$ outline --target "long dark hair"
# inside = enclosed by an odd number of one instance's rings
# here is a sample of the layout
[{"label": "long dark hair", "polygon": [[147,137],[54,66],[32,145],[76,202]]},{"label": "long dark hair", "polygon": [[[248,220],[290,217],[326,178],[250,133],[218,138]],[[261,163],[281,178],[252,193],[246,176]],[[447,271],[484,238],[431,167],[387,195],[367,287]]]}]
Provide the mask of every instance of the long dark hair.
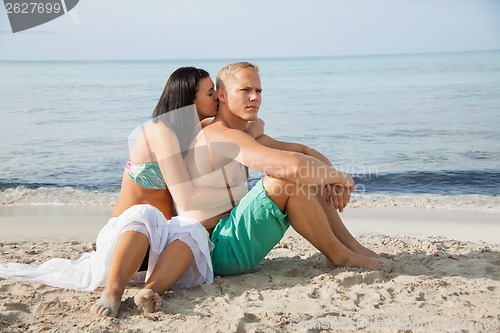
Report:
[{"label": "long dark hair", "polygon": [[[154,110],[152,116],[155,121],[161,120],[175,131],[182,151],[187,150],[193,138],[193,134],[190,128],[185,127],[199,123],[199,119],[194,109],[194,102],[195,96],[198,90],[198,85],[201,79],[210,77],[208,72],[202,69],[191,67],[181,67],[174,71],[170,76],[167,82],[157,105]],[[182,110],[182,112],[170,112],[185,107],[189,107],[188,110]]]}]

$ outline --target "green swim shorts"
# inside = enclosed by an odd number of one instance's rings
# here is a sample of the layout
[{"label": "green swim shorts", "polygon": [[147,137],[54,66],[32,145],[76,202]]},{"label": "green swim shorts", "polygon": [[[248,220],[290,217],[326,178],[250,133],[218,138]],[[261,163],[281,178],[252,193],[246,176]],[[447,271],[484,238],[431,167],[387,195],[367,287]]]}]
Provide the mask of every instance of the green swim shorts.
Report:
[{"label": "green swim shorts", "polygon": [[218,275],[235,275],[249,272],[254,269],[283,237],[290,224],[287,217],[267,195],[261,179],[231,212],[229,216],[220,219],[212,234],[211,239],[215,246],[211,254],[214,273]]}]

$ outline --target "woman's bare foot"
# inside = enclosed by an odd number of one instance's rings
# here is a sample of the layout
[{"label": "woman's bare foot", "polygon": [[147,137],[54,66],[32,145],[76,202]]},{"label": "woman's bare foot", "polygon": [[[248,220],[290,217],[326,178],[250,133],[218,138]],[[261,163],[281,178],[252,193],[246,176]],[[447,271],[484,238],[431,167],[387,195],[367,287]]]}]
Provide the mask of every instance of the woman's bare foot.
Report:
[{"label": "woman's bare foot", "polygon": [[121,297],[122,293],[117,290],[113,290],[105,289],[101,294],[100,299],[91,306],[91,312],[95,313],[100,316],[117,317],[121,302]]},{"label": "woman's bare foot", "polygon": [[161,298],[158,293],[155,292],[151,289],[141,289],[134,298],[134,301],[137,307],[145,312],[151,313],[156,311],[161,308]]}]

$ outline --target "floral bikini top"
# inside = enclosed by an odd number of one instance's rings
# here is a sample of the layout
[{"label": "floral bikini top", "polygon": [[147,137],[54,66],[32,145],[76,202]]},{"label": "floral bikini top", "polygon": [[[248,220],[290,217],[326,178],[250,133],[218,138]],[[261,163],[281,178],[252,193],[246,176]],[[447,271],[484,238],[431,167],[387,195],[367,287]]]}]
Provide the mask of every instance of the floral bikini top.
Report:
[{"label": "floral bikini top", "polygon": [[157,162],[135,163],[129,160],[127,163],[125,168],[130,178],[142,186],[149,189],[166,189],[167,187],[162,174],[159,166]]}]

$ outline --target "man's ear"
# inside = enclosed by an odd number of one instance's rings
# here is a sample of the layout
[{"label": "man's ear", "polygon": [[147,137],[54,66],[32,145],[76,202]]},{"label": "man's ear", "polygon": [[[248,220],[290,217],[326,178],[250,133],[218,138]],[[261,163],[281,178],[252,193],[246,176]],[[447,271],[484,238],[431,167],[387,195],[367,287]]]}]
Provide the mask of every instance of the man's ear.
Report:
[{"label": "man's ear", "polygon": [[226,102],[226,94],[224,90],[220,88],[218,89],[217,90],[217,97],[219,101]]}]

